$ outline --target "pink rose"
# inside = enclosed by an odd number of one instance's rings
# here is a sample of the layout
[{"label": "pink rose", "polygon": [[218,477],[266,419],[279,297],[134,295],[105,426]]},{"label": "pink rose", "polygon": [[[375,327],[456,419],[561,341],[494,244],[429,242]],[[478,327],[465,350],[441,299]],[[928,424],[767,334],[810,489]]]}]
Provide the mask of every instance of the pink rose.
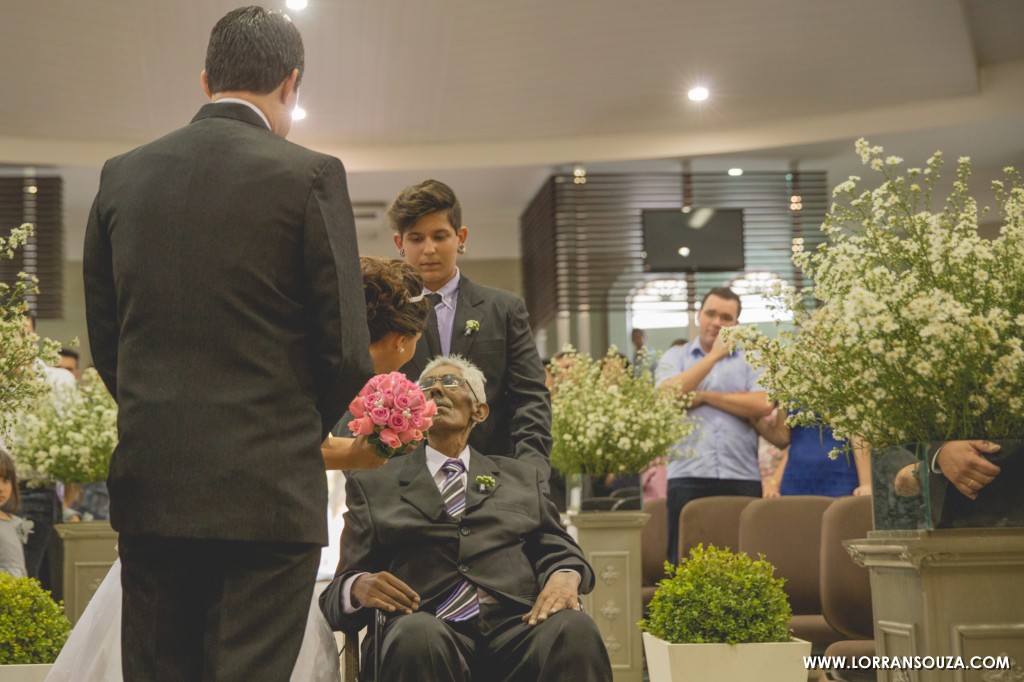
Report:
[{"label": "pink rose", "polygon": [[348,425],[349,430],[356,436],[369,435],[373,433],[375,429],[374,421],[369,417],[364,416],[360,418],[350,421]]},{"label": "pink rose", "polygon": [[386,446],[392,448],[397,448],[402,445],[401,441],[397,434],[393,430],[386,428],[381,431],[379,437],[381,442]]},{"label": "pink rose", "polygon": [[369,415],[375,425],[381,426],[386,425],[390,415],[390,411],[385,407],[376,407],[371,410],[370,411]]},{"label": "pink rose", "polygon": [[419,429],[413,429],[413,433],[412,438],[413,442],[418,442],[423,440],[424,436],[423,431]]},{"label": "pink rose", "polygon": [[379,401],[383,407],[390,408],[394,406],[394,396],[390,391],[386,391],[381,393]]},{"label": "pink rose", "polygon": [[425,404],[420,414],[424,419],[433,417],[437,411],[437,407],[433,400],[428,400]]},{"label": "pink rose", "polygon": [[412,401],[411,397],[407,394],[400,394],[396,393],[394,400],[395,407],[402,410],[409,409]]},{"label": "pink rose", "polygon": [[356,396],[349,405],[349,410],[353,415],[354,417],[359,418],[365,416],[364,402],[362,397]]},{"label": "pink rose", "polygon": [[411,391],[409,395],[410,402],[409,407],[411,409],[418,409],[422,407],[425,399],[421,390],[417,387],[415,391]]},{"label": "pink rose", "polygon": [[388,426],[393,430],[400,433],[410,428],[410,424],[409,419],[399,412],[395,412],[390,415],[388,422]]},{"label": "pink rose", "polygon": [[423,417],[417,412],[413,412],[410,417],[410,422],[413,427],[419,429],[423,428]]},{"label": "pink rose", "polygon": [[400,440],[403,445],[410,443],[413,439],[414,435],[414,429],[406,429],[408,430],[400,431],[398,434]]}]

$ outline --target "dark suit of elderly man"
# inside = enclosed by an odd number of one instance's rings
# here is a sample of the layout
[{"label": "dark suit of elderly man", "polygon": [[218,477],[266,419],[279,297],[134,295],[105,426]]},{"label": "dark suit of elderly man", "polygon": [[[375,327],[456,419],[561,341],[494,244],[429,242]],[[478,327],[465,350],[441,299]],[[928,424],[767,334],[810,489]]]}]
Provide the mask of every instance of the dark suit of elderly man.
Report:
[{"label": "dark suit of elderly man", "polygon": [[[471,430],[487,418],[489,407],[477,398],[484,395],[484,376],[473,364],[458,357],[440,357],[429,363],[421,377],[421,386],[439,408],[426,443],[408,455],[394,459],[378,470],[354,472],[347,482],[347,510],[342,538],[342,559],[334,580],[321,596],[321,608],[334,629],[353,631],[370,622],[372,607],[387,613],[382,642],[381,679],[391,682],[434,680],[469,681],[612,680],[609,658],[594,622],[579,609],[578,594],[591,591],[595,577],[580,549],[560,525],[556,509],[542,492],[543,474],[533,466],[510,458],[484,456],[467,445]],[[363,665],[365,678],[374,665]],[[364,641],[364,655],[373,647]]]}]

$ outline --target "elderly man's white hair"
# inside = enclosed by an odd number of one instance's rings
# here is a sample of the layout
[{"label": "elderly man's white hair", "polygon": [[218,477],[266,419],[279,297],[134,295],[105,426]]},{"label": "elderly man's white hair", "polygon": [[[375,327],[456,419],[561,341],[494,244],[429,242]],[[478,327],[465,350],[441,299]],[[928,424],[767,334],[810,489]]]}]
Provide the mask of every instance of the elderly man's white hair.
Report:
[{"label": "elderly man's white hair", "polygon": [[487,403],[484,387],[486,378],[480,369],[469,360],[457,354],[446,356],[437,356],[427,364],[420,376],[421,379],[427,373],[440,366],[449,366],[458,368],[469,385],[478,402]]}]

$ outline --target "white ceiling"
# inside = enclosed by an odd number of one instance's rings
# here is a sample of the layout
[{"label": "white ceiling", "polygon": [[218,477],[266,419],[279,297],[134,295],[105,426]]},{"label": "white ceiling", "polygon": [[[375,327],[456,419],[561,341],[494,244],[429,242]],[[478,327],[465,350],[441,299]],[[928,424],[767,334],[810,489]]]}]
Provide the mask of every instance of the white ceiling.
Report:
[{"label": "white ceiling", "polygon": [[[985,169],[1024,161],[1024,1],[1020,0],[757,0],[312,0],[307,9],[290,13],[304,35],[307,66],[300,97],[310,117],[294,126],[291,140],[338,155],[351,171],[351,192],[355,200],[388,202],[403,185],[431,176],[450,181],[462,198],[476,257],[506,257],[518,252],[517,217],[551,168],[584,162],[590,168],[670,166],[691,158],[696,171],[730,166],[825,169],[837,180],[856,169],[851,140],[864,135],[906,158],[924,158],[939,146],[950,156],[969,154]],[[0,38],[0,163],[68,168],[68,258],[80,255],[79,213],[95,188],[96,170],[104,159],[183,125],[204,101],[198,83],[210,27],[238,0],[51,0],[32,2],[5,1]],[[708,85],[713,97],[701,106],[687,101],[685,91],[697,82]]]}]

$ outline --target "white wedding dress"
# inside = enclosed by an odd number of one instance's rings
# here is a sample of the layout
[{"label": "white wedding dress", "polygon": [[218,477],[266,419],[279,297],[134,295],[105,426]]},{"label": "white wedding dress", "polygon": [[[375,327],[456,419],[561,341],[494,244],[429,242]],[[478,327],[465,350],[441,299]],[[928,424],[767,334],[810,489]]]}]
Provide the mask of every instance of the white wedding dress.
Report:
[{"label": "white wedding dress", "polygon": [[[117,559],[79,619],[45,682],[122,682],[120,637],[122,601],[120,578],[121,564]],[[338,682],[340,675],[339,653],[334,635],[320,610],[315,594],[307,620],[302,646],[290,679],[291,682]]]}]

